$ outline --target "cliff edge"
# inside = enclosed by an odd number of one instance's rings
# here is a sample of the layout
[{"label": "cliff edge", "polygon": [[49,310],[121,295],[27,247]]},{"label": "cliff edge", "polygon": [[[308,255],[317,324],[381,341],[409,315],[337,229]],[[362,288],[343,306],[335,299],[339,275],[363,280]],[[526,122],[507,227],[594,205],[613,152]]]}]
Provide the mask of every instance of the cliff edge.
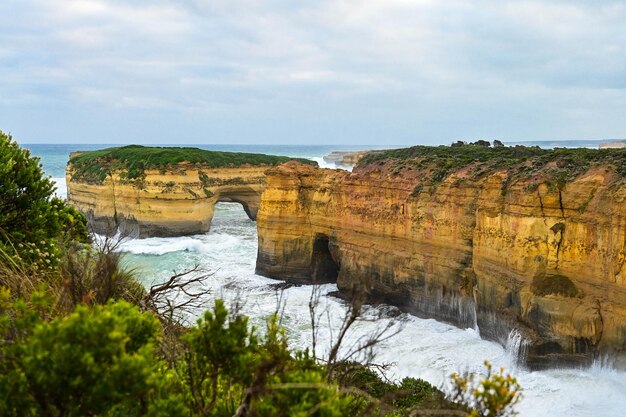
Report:
[{"label": "cliff edge", "polygon": [[[72,153],[66,171],[69,202],[87,215],[94,230],[99,233],[114,232],[121,225],[135,229],[141,237],[156,236],[176,236],[207,232],[213,217],[215,204],[220,201],[240,202],[250,218],[255,220],[265,182],[265,170],[292,158],[257,154],[208,151],[195,148],[149,147],[132,145],[95,151]],[[300,160],[301,163],[315,163],[305,160]]]},{"label": "cliff edge", "polygon": [[352,172],[318,169],[291,162],[269,170],[257,220],[259,235],[257,270],[262,275],[301,283],[336,282],[341,291],[366,290],[372,299],[394,303],[417,315],[442,319],[464,327],[476,327],[483,336],[512,346],[535,368],[562,363],[587,363],[597,355],[608,354],[623,367],[626,363],[626,150],[559,149],[550,151],[537,148],[489,148],[468,145],[457,147],[418,147],[389,151],[364,157]]}]

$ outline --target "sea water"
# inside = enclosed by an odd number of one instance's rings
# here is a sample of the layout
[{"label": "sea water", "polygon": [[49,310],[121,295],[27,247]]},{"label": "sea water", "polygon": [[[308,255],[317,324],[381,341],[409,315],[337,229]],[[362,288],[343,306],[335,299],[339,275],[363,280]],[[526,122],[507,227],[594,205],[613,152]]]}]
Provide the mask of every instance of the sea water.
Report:
[{"label": "sea water", "polygon": [[[431,319],[422,319],[400,312],[389,306],[370,306],[365,313],[365,317],[379,319],[357,321],[344,346],[350,347],[393,322],[401,331],[376,347],[375,363],[391,363],[390,376],[397,378],[408,376],[418,377],[444,388],[452,372],[484,372],[483,361],[488,360],[497,368],[501,366],[517,377],[523,389],[523,398],[517,409],[522,417],[584,416],[615,417],[626,415],[626,373],[600,363],[584,369],[556,369],[530,372],[518,364],[519,356],[524,354],[525,342],[516,332],[512,332],[506,347],[480,338],[479,329],[462,329]],[[235,203],[218,203],[210,233],[176,238],[154,238],[127,240],[121,243],[124,266],[134,269],[146,287],[162,281],[171,275],[197,266],[209,275],[205,283],[210,292],[206,297],[205,308],[210,309],[217,298],[226,300],[227,305],[239,304],[242,312],[249,315],[253,324],[262,328],[265,319],[277,311],[281,312],[281,319],[293,348],[306,348],[311,346],[312,337],[309,310],[311,286],[293,286],[286,288],[277,281],[254,274],[257,249],[256,224],[248,219],[240,205]],[[317,337],[318,353],[325,353],[334,339],[346,309],[342,301],[327,294],[336,290],[335,284],[321,286],[321,296],[318,308],[321,329]],[[102,148],[102,145],[29,145],[33,153],[41,156],[44,168],[57,181],[60,195],[65,195],[63,172],[69,150]],[[243,147],[222,146],[213,149],[283,154],[314,159],[323,164],[322,156],[334,150],[351,150],[350,147]],[[352,147],[356,150],[368,147]]]}]

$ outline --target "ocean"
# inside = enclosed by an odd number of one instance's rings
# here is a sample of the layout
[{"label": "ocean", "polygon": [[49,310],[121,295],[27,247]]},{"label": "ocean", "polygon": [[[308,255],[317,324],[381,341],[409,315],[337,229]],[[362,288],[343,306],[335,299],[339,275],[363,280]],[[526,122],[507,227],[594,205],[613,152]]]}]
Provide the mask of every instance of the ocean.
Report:
[{"label": "ocean", "polygon": [[[622,417],[626,408],[626,372],[614,370],[605,363],[599,362],[587,368],[552,369],[532,372],[516,365],[518,344],[513,334],[507,348],[480,338],[480,329],[462,329],[431,319],[423,319],[398,312],[393,306],[370,306],[365,314],[370,317],[382,316],[378,321],[366,320],[356,323],[348,339],[348,346],[393,321],[402,322],[402,328],[398,334],[377,347],[376,363],[391,363],[390,376],[396,378],[407,376],[422,378],[444,389],[450,373],[463,371],[482,372],[485,359],[498,367],[503,366],[518,379],[523,389],[523,398],[517,409],[522,417],[588,416],[601,417]],[[212,289],[206,300],[206,309],[210,309],[216,297],[225,299],[227,303],[242,302],[241,311],[249,315],[253,324],[262,327],[263,321],[282,305],[282,324],[286,327],[291,347],[308,348],[312,341],[308,303],[311,293],[310,286],[293,286],[280,290],[276,281],[254,274],[257,249],[256,224],[248,218],[238,203],[218,203],[210,233],[174,238],[154,238],[127,240],[121,244],[124,265],[134,270],[146,286],[162,281],[172,274],[198,265],[211,274],[206,284]],[[318,161],[322,167],[332,167],[321,158],[332,151],[372,149],[372,146],[334,146],[190,145],[207,149],[265,153],[309,158]],[[70,151],[105,148],[109,145],[24,145],[40,158],[45,171],[57,184],[59,196],[66,196],[64,172]],[[339,327],[345,308],[340,300],[328,295],[337,289],[334,284],[322,286],[320,309],[328,311],[322,322],[323,327],[318,337],[318,345],[321,350],[327,349],[333,336],[329,329]],[[548,147],[597,147],[600,141],[568,142],[528,142],[524,145]]]}]

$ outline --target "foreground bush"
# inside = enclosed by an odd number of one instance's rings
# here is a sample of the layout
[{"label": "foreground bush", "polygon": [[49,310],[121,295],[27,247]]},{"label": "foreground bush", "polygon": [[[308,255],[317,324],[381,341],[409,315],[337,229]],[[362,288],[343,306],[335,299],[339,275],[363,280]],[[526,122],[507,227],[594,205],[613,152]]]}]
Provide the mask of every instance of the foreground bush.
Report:
[{"label": "foreground bush", "polygon": [[124,302],[91,308],[80,306],[68,316],[45,321],[50,302],[40,294],[34,294],[31,304],[20,301],[11,303],[8,291],[2,293],[2,319],[0,325],[3,341],[0,351],[0,415],[23,416],[65,416],[110,415],[123,411],[123,415],[152,415],[155,395],[167,380],[169,372],[162,367],[155,354],[155,347],[159,334],[159,323],[153,315],[139,312],[137,308]]},{"label": "foreground bush", "polygon": [[244,415],[277,416],[305,415],[315,409],[314,415],[346,415],[351,398],[341,393],[338,385],[325,383],[323,369],[303,352],[289,352],[283,331],[274,320],[270,320],[264,336],[257,336],[247,323],[247,317],[230,316],[221,302],[184,336],[184,354],[172,369],[156,353],[160,336],[159,321],[150,313],[141,313],[138,308],[122,301],[104,306],[80,306],[68,316],[46,320],[50,301],[40,294],[35,294],[29,303],[22,301],[12,302],[6,289],[2,293],[0,330],[3,339],[0,348],[0,415],[21,416],[77,416],[92,415],[115,416],[165,415],[220,416]]},{"label": "foreground bush", "polygon": [[[229,313],[221,301],[191,328],[181,327],[174,312],[189,303],[175,299],[183,293],[188,297],[203,297],[204,291],[189,293],[186,285],[202,283],[202,277],[184,280],[186,273],[176,275],[165,283],[144,289],[129,272],[120,267],[120,257],[113,246],[92,247],[78,243],[87,239],[84,217],[61,201],[51,198],[53,188],[50,180],[44,177],[39,163],[0,131],[0,416],[59,416],[229,416],[361,416],[464,415],[468,408],[448,401],[440,391],[424,381],[407,377],[398,384],[382,380],[379,374],[365,366],[353,363],[321,363],[306,351],[291,350],[276,316],[269,319],[263,333],[250,327],[246,316]],[[468,379],[455,377],[461,402],[470,405],[472,416],[510,415],[512,406],[519,399],[517,382],[500,372],[482,381],[474,390]],[[169,309],[166,315],[158,308],[164,303]]]},{"label": "foreground bush", "polygon": [[180,337],[180,351],[176,358],[169,358],[160,348],[162,337],[161,325],[156,316],[124,301],[89,307],[80,305],[66,317],[51,317],[50,299],[39,293],[34,293],[29,301],[14,301],[6,289],[0,294],[0,416],[225,416],[374,416],[445,415],[500,416],[512,415],[512,407],[519,398],[519,387],[514,379],[500,373],[478,382],[477,389],[465,379],[455,376],[462,404],[456,404],[446,399],[443,393],[425,381],[408,377],[397,383],[382,380],[378,373],[362,365],[345,363],[338,366],[331,381],[327,380],[326,368],[304,351],[289,350],[284,332],[275,317],[269,319],[262,335],[249,326],[247,317],[230,314],[220,300],[215,307]]},{"label": "foreground bush", "polygon": [[36,268],[52,268],[60,252],[59,247],[60,240],[68,239],[82,241],[87,241],[86,218],[63,200],[52,196],[55,189],[53,182],[45,176],[37,158],[31,157],[29,151],[21,148],[10,136],[0,131],[0,257],[4,259],[4,264],[22,260]]}]

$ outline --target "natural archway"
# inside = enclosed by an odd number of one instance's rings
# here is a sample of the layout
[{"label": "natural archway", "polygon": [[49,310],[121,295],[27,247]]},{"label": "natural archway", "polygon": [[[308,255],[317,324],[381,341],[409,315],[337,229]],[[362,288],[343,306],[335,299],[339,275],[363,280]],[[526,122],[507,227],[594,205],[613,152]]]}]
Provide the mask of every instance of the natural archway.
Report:
[{"label": "natural archway", "polygon": [[96,232],[106,233],[112,223],[114,229],[123,223],[131,225],[137,230],[140,237],[193,235],[209,231],[214,212],[214,205],[219,202],[236,202],[242,205],[249,218],[256,221],[261,195],[265,187],[265,172],[268,166],[232,167],[205,169],[183,165],[164,170],[146,170],[140,181],[130,181],[120,173],[114,173],[100,182],[86,182],[78,179],[68,182],[68,200],[83,212],[93,214],[90,222]]},{"label": "natural archway", "polygon": [[257,215],[259,209],[261,190],[243,185],[236,185],[221,188],[216,192],[208,202],[210,205],[205,209],[206,221],[208,226],[211,226],[215,212],[216,205],[222,203],[237,203],[237,205],[242,207],[247,216],[251,220],[256,221]]},{"label": "natural archway", "polygon": [[262,191],[257,187],[242,185],[236,185],[232,186],[228,185],[220,188],[216,196],[217,198],[216,203],[223,202],[233,202],[241,204],[244,210],[250,219],[256,221],[257,214],[259,209],[260,199]]}]

